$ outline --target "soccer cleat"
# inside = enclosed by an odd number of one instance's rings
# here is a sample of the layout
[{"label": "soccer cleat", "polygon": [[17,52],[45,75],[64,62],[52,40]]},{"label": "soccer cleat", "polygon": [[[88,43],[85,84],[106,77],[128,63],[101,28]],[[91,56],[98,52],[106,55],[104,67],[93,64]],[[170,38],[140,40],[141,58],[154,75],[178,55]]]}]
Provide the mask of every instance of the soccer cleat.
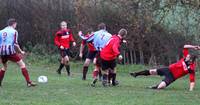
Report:
[{"label": "soccer cleat", "polygon": [[68,74],[67,72],[67,76],[71,76],[71,75],[70,71]]},{"label": "soccer cleat", "polygon": [[130,73],[131,76],[135,78],[137,77],[136,73]]},{"label": "soccer cleat", "polygon": [[91,84],[92,87],[95,87],[95,85],[98,80],[99,79],[94,79],[92,83]]},{"label": "soccer cleat", "polygon": [[91,83],[91,87],[95,87],[95,84],[93,83]]},{"label": "soccer cleat", "polygon": [[153,85],[155,86],[150,86],[147,88],[152,89],[159,89],[157,87],[159,86],[157,85]]},{"label": "soccer cleat", "polygon": [[103,80],[102,83],[102,84],[104,87],[108,87],[109,85],[107,81]]},{"label": "soccer cleat", "polygon": [[37,84],[33,82],[30,82],[28,83],[27,84],[28,87],[33,87],[37,85]]},{"label": "soccer cleat", "polygon": [[99,76],[99,81],[102,81],[103,80],[102,76]]},{"label": "soccer cleat", "polygon": [[111,83],[113,84],[111,85],[116,86],[120,84],[118,83],[120,82],[116,81]]},{"label": "soccer cleat", "polygon": [[84,76],[83,75],[82,80],[86,80],[86,76]]},{"label": "soccer cleat", "polygon": [[56,72],[60,75],[61,75],[61,70],[57,70]]}]

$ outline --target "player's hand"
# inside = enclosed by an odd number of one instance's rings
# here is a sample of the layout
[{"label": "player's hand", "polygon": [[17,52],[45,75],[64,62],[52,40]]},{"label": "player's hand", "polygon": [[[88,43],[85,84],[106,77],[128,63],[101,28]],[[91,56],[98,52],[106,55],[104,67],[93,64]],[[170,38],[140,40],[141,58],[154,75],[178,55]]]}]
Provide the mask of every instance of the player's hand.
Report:
[{"label": "player's hand", "polygon": [[120,61],[123,59],[122,55],[119,55],[118,58]]},{"label": "player's hand", "polygon": [[197,50],[200,50],[200,46],[197,46]]},{"label": "player's hand", "polygon": [[80,36],[84,35],[83,34],[82,31],[79,31],[78,34]]},{"label": "player's hand", "polygon": [[60,46],[60,49],[64,49],[64,47],[62,46]]},{"label": "player's hand", "polygon": [[83,56],[82,52],[81,54],[80,52],[79,57],[82,58]]},{"label": "player's hand", "polygon": [[122,42],[126,44],[127,44],[127,41],[123,39]]},{"label": "player's hand", "polygon": [[19,52],[23,55],[25,55],[25,51],[23,51]]},{"label": "player's hand", "polygon": [[73,46],[76,46],[76,42],[73,42]]}]

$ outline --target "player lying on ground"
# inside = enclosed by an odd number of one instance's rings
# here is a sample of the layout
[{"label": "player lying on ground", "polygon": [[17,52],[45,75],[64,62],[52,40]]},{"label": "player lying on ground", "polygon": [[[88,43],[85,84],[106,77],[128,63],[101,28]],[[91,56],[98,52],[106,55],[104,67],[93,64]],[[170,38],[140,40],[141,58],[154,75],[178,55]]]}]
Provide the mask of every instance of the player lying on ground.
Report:
[{"label": "player lying on ground", "polygon": [[0,73],[0,85],[1,87],[4,76],[5,72],[7,69],[7,61],[9,60],[18,64],[18,65],[21,69],[23,75],[26,80],[27,84],[28,87],[35,86],[37,85],[31,81],[25,64],[22,59],[17,52],[18,52],[24,55],[25,53],[26,52],[22,51],[18,44],[18,40],[17,42],[18,37],[18,33],[15,29],[17,25],[17,23],[15,19],[9,19],[7,23],[8,25],[8,26],[4,28],[4,29],[0,31],[0,54],[3,65],[3,68],[1,68]]},{"label": "player lying on ground", "polygon": [[[99,72],[99,67],[97,63],[96,65],[96,58],[95,58],[98,52],[95,48],[93,43],[92,42],[88,42],[88,43],[84,40],[82,40],[82,44],[81,42],[79,57],[82,58],[83,56],[83,51],[86,44],[87,44],[88,48],[88,53],[86,57],[86,59],[84,63],[82,71],[83,73],[82,80],[86,80],[86,76],[88,71],[88,68],[90,64],[90,63],[92,59],[95,66],[95,71],[96,71],[98,72],[97,77],[99,73],[98,70]],[[93,34],[93,30],[91,29],[89,29],[88,28],[87,33],[86,35],[83,35],[82,31],[79,31],[79,36],[89,37],[91,37],[89,36]],[[96,75],[96,72],[95,73]]]},{"label": "player lying on ground", "polygon": [[64,21],[63,20],[60,24],[60,28],[62,28],[56,33],[54,41],[55,45],[59,48],[61,57],[61,60],[60,65],[57,71],[58,74],[61,74],[61,71],[64,66],[65,66],[68,76],[70,76],[70,69],[69,58],[70,50],[69,52],[70,48],[69,50],[70,46],[70,42],[73,42],[73,46],[76,46],[76,44],[73,37],[71,30],[67,28],[67,23]]},{"label": "player lying on ground", "polygon": [[112,85],[115,86],[119,83],[116,82],[116,64],[117,66],[116,61],[116,60],[118,56],[119,60],[122,60],[122,55],[121,57],[120,52],[119,50],[120,46],[123,41],[123,38],[125,38],[127,34],[127,30],[125,29],[120,29],[120,30],[117,35],[113,35],[110,40],[109,40],[105,46],[101,51],[100,53],[101,61],[102,70],[103,78],[102,85],[104,86],[108,86],[110,81],[108,79],[109,74],[111,75],[112,81]]},{"label": "player lying on ground", "polygon": [[163,89],[172,83],[176,80],[188,74],[190,75],[190,86],[189,90],[192,91],[195,85],[195,61],[197,57],[197,56],[189,54],[188,49],[191,49],[200,50],[200,47],[198,46],[188,45],[184,45],[183,53],[184,57],[177,62],[173,64],[169,65],[169,67],[157,69],[144,70],[144,71],[130,73],[131,76],[136,77],[142,75],[148,76],[149,75],[158,75],[166,77],[157,85],[149,88],[156,89]]}]

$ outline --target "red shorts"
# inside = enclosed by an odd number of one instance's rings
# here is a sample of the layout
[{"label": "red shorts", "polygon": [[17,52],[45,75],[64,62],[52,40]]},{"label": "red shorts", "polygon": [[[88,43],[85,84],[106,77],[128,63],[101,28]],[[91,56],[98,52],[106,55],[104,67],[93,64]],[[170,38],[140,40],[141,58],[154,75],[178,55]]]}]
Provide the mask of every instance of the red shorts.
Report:
[{"label": "red shorts", "polygon": [[17,54],[14,54],[10,55],[2,55],[1,58],[2,59],[2,63],[5,63],[9,60],[13,62],[17,62],[21,60],[21,57]]}]

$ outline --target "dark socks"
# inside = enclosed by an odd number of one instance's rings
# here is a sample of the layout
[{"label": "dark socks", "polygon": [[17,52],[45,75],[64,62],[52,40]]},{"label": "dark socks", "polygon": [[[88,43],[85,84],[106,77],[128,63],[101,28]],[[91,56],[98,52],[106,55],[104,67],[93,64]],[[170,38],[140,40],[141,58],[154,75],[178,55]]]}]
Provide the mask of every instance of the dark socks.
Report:
[{"label": "dark socks", "polygon": [[116,73],[112,73],[112,85],[115,85],[116,79]]},{"label": "dark socks", "polygon": [[60,63],[60,65],[57,71],[60,75],[61,73],[61,71],[64,66],[64,64]]},{"label": "dark socks", "polygon": [[83,75],[82,79],[85,80],[86,80],[86,76],[88,71],[88,66],[84,66],[83,69]]},{"label": "dark socks", "polygon": [[109,84],[111,80],[113,75],[111,74],[113,73],[109,73],[108,78],[108,82]]},{"label": "dark socks", "polygon": [[135,76],[143,75],[147,76],[151,74],[150,73],[149,70],[146,70],[138,72],[134,73],[137,75]]},{"label": "dark socks", "polygon": [[68,76],[70,76],[70,65],[65,65],[65,66]]},{"label": "dark socks", "polygon": [[99,72],[99,80],[101,80],[102,74],[100,69]]}]

